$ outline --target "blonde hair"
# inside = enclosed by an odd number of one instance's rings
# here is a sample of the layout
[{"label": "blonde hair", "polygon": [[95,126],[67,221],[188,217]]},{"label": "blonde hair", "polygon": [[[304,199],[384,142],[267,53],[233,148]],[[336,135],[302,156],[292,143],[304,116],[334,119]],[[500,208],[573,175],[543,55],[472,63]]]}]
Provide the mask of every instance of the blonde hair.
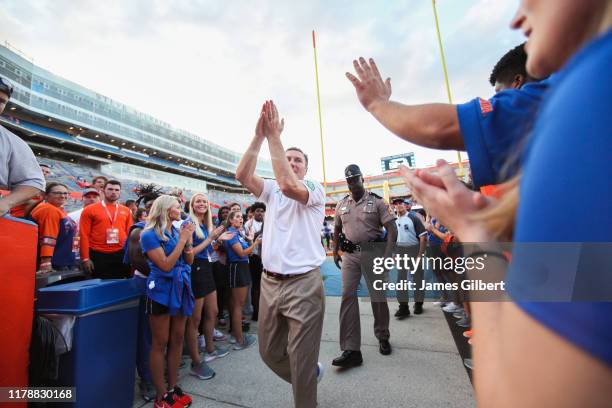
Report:
[{"label": "blonde hair", "polygon": [[160,195],[154,202],[148,215],[144,230],[152,229],[161,240],[165,242],[169,239],[164,232],[167,228],[170,222],[168,215],[168,210],[178,203],[180,205],[177,198],[175,196],[167,195]]},{"label": "blonde hair", "polygon": [[197,196],[203,196],[207,201],[207,209],[206,214],[204,218],[204,224],[209,234],[212,230],[212,215],[211,211],[210,202],[206,194],[202,193],[195,193],[191,198],[189,202],[189,216],[192,221],[194,221],[195,227],[195,233],[197,238],[202,239],[204,238],[204,234],[197,217],[193,209],[193,204]]}]

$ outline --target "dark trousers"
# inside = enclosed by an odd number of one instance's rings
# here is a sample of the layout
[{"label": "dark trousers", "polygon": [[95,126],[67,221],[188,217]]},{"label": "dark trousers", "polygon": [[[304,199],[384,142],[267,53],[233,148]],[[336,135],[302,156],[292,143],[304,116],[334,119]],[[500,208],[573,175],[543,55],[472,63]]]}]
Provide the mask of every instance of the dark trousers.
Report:
[{"label": "dark trousers", "polygon": [[149,323],[149,317],[146,313],[145,303],[147,298],[146,293],[146,285],[147,279],[140,276],[134,276],[133,279],[134,284],[139,290],[141,295],[140,299],[138,321],[137,345],[136,364],[137,371],[141,381],[152,383],[152,377],[149,364],[149,357],[152,340],[152,336]]},{"label": "dark trousers", "polygon": [[124,279],[129,277],[130,270],[128,265],[123,264],[124,251],[122,250],[111,253],[104,253],[95,251],[90,249],[90,258],[94,265],[94,269],[92,274],[92,278],[107,279]]},{"label": "dark trousers", "polygon": [[258,318],[259,304],[260,294],[261,280],[263,268],[261,257],[258,255],[251,255],[249,258],[249,265],[251,276],[252,283],[251,288],[251,297],[253,308],[252,320],[257,322]]},{"label": "dark trousers", "polygon": [[223,310],[226,309],[229,311],[229,307],[230,291],[228,277],[228,267],[220,262],[215,262],[212,264],[213,276],[217,292],[218,317],[223,316]]}]

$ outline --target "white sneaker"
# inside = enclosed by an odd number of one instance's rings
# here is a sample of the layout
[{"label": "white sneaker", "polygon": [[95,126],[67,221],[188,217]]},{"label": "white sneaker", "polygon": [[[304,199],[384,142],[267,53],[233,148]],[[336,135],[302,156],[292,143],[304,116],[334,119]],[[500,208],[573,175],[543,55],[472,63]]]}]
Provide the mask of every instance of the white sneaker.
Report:
[{"label": "white sneaker", "polygon": [[198,346],[201,350],[206,348],[206,344],[205,337],[204,335],[199,335],[198,338]]},{"label": "white sneaker", "polygon": [[454,303],[450,303],[441,309],[444,310],[442,311],[449,313],[454,313],[458,311],[463,309],[462,307]]},{"label": "white sneaker", "polygon": [[321,362],[318,362],[317,365],[316,373],[317,375],[317,383],[319,383],[322,379],[324,375],[325,371],[325,368]]},{"label": "white sneaker", "polygon": [[229,338],[228,342],[231,344],[236,344],[236,342],[237,342],[235,337],[232,335],[230,335]]},{"label": "white sneaker", "polygon": [[215,328],[213,334],[213,340],[216,341],[222,341],[226,340],[226,337],[222,332]]}]

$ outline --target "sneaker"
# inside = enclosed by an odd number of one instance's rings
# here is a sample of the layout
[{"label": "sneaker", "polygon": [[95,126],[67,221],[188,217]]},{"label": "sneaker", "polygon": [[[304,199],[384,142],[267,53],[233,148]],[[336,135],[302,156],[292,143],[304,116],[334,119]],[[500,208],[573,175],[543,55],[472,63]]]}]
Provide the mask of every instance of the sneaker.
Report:
[{"label": "sneaker", "polygon": [[447,303],[444,299],[440,299],[432,303],[433,305],[442,307],[446,305]]},{"label": "sneaker", "polygon": [[423,313],[423,302],[415,302],[414,307],[414,314],[416,314],[418,315]]},{"label": "sneaker", "polygon": [[232,335],[230,335],[229,338],[228,342],[231,344],[235,344],[237,343],[236,338]]},{"label": "sneaker", "polygon": [[459,327],[468,328],[471,326],[471,321],[470,317],[466,316],[464,316],[464,317],[457,321],[456,323]]},{"label": "sneaker", "polygon": [[453,312],[453,317],[457,319],[463,319],[461,318],[465,317],[465,311],[463,310],[461,310],[454,313]]},{"label": "sneaker", "polygon": [[172,396],[170,393],[166,393],[160,401],[155,401],[154,406],[154,408],[184,408],[185,406],[181,403],[175,400],[172,393]]},{"label": "sneaker", "polygon": [[174,400],[174,401],[179,403],[181,407],[189,407],[192,403],[192,398],[188,395],[184,393],[182,389],[178,386],[175,385],[175,386],[173,390],[168,392],[169,396],[170,394]]},{"label": "sneaker", "polygon": [[205,349],[206,345],[205,335],[199,335],[198,338],[198,345],[199,349]]},{"label": "sneaker", "polygon": [[256,337],[250,334],[243,334],[243,338],[242,342],[236,342],[233,347],[234,350],[242,350],[247,348],[254,344],[256,341]]},{"label": "sneaker", "polygon": [[226,340],[226,336],[220,331],[215,328],[213,334],[213,340],[216,341],[222,341]]},{"label": "sneaker", "polygon": [[190,374],[202,380],[208,380],[214,377],[215,376],[215,372],[207,365],[205,361],[203,361],[199,363],[201,364],[193,365],[192,365],[190,370]]},{"label": "sneaker", "polygon": [[442,311],[449,313],[454,313],[460,311],[458,310],[462,310],[462,307],[454,303],[450,303],[441,309],[444,310]]},{"label": "sneaker", "polygon": [[471,358],[465,358],[463,361],[464,364],[468,369],[473,370],[473,363]]},{"label": "sneaker", "polygon": [[318,362],[317,365],[316,371],[317,383],[319,383],[322,379],[324,375],[325,371],[325,368],[321,362]]},{"label": "sneaker", "polygon": [[214,360],[218,358],[226,357],[229,353],[229,349],[226,348],[221,346],[215,345],[215,347],[214,351],[210,353],[206,351],[205,350],[204,357],[204,361],[207,363]]},{"label": "sneaker", "polygon": [[141,380],[139,384],[139,389],[142,397],[145,401],[149,402],[155,400],[156,396],[156,392],[155,388],[151,382],[147,381]]}]

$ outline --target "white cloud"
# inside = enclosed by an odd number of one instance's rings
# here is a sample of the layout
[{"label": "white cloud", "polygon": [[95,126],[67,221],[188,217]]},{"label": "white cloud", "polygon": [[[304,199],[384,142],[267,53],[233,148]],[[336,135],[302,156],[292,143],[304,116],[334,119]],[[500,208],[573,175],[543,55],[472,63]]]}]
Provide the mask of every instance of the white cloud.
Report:
[{"label": "white cloud", "polygon": [[[57,0],[53,2],[18,0],[8,0],[0,11],[0,40],[6,40],[35,58],[35,62],[57,74],[236,151],[243,151],[250,140],[261,103],[268,97],[275,100],[286,119],[284,144],[302,146],[311,156],[310,172],[313,177],[322,179],[311,30],[317,29],[322,108],[328,180],[340,179],[347,164],[357,162],[367,174],[380,172],[379,157],[414,150],[418,165],[432,164],[438,156],[455,161],[455,154],[416,147],[393,136],[362,109],[344,72],[352,69],[352,59],[360,55],[376,57],[383,74],[393,78],[394,99],[409,103],[446,100],[430,3],[413,0],[408,2],[334,1],[291,2],[205,1],[81,1]],[[480,2],[480,7],[439,0],[440,21],[448,37],[444,38],[453,90],[459,101],[492,92],[486,82],[491,66],[516,39],[501,21],[511,18],[510,7]],[[491,21],[469,31],[463,24],[481,22],[491,8]],[[468,46],[476,35],[481,39],[475,46]]]}]

